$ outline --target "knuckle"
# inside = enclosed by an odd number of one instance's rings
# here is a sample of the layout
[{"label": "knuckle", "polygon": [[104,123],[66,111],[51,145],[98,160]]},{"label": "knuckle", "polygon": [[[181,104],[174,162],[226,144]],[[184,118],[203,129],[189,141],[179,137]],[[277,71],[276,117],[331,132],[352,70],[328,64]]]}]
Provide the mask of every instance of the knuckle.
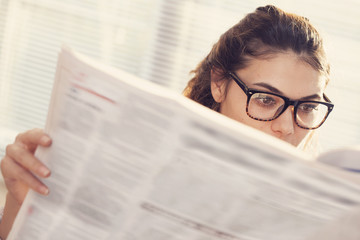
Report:
[{"label": "knuckle", "polygon": [[14,144],[10,144],[8,145],[7,145],[5,150],[7,155],[12,153],[14,148]]},{"label": "knuckle", "polygon": [[5,174],[4,173],[6,169],[6,159],[8,158],[4,157],[1,161],[0,164],[1,172],[4,177]]},{"label": "knuckle", "polygon": [[24,138],[25,133],[19,133],[15,138],[15,142],[23,141],[22,140],[23,136]]},{"label": "knuckle", "polygon": [[1,160],[0,164],[1,172],[4,179],[10,175],[12,175],[12,173],[14,170],[13,166],[12,168],[12,162],[11,164],[12,158],[10,158],[6,156]]},{"label": "knuckle", "polygon": [[21,163],[25,162],[24,161],[24,157],[25,159],[27,155],[26,152],[27,150],[23,148],[18,146],[15,144],[11,144],[6,147],[6,154],[4,158],[6,162],[7,161],[11,159],[16,162]]}]

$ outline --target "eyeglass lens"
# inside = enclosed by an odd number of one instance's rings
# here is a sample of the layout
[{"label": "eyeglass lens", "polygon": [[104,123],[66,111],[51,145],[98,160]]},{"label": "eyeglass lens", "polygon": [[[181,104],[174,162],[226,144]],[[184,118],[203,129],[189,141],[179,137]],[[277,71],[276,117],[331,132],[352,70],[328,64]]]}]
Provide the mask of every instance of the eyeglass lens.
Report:
[{"label": "eyeglass lens", "polygon": [[[265,121],[275,119],[282,112],[285,105],[285,100],[278,96],[267,93],[254,93],[251,97],[248,104],[248,113],[251,117],[256,119]],[[297,106],[296,117],[296,122],[301,126],[307,128],[312,128],[316,127],[322,123],[328,112],[327,106],[319,103],[308,102],[304,102]]]}]

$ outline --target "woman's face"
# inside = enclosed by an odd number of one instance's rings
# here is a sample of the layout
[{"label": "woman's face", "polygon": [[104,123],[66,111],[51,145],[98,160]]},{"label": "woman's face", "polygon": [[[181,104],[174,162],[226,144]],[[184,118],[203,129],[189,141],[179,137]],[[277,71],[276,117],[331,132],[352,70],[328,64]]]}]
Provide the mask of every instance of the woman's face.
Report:
[{"label": "woman's face", "polygon": [[[299,56],[292,52],[280,53],[266,59],[253,59],[246,68],[236,71],[236,75],[250,88],[279,94],[294,100],[323,100],[322,98],[325,86],[325,81],[321,74],[304,61],[300,60]],[[287,110],[276,119],[268,122],[254,120],[247,115],[246,110],[246,103],[247,97],[243,90],[231,79],[230,82],[224,81],[213,81],[211,85],[213,97],[216,101],[220,103],[220,113],[262,131],[281,139],[297,147],[310,131],[299,127],[294,121],[293,112],[293,107],[289,106]]]}]

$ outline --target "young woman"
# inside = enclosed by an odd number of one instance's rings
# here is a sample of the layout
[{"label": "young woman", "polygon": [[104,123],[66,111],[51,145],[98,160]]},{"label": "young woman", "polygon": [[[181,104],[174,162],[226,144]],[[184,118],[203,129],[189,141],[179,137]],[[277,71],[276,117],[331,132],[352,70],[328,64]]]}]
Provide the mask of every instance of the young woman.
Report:
[{"label": "young woman", "polygon": [[[222,35],[209,54],[198,66],[194,71],[195,76],[189,82],[184,92],[187,97],[229,117],[272,135],[298,147],[309,148],[313,131],[322,125],[333,108],[332,104],[324,92],[329,80],[329,65],[326,59],[321,38],[316,30],[307,19],[296,15],[287,13],[273,6],[265,6],[248,15]],[[7,146],[6,155],[1,162],[1,169],[8,191],[3,218],[0,224],[0,236],[5,240],[29,187],[41,194],[47,195],[49,190],[39,179],[50,176],[50,170],[34,157],[34,152],[38,146],[47,147],[51,145],[51,140],[42,130],[34,129],[17,136],[15,142]]]},{"label": "young woman", "polygon": [[256,128],[297,146],[309,149],[313,130],[321,126],[331,111],[333,106],[324,93],[325,88],[329,81],[329,74],[330,68],[326,58],[321,37],[317,31],[306,18],[284,12],[273,6],[259,7],[254,13],[249,14],[242,20],[222,35],[209,54],[198,66],[194,71],[195,75],[185,90],[185,95],[194,100],[229,117]]}]

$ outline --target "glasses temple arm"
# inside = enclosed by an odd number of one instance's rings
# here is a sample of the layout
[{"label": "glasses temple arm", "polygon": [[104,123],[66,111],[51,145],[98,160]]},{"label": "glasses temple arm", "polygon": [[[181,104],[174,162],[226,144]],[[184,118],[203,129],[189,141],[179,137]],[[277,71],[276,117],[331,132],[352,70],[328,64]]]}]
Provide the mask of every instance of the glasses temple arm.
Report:
[{"label": "glasses temple arm", "polygon": [[248,88],[244,82],[235,74],[233,72],[229,71],[228,73],[231,78],[237,83],[242,90],[246,93],[248,92]]}]

